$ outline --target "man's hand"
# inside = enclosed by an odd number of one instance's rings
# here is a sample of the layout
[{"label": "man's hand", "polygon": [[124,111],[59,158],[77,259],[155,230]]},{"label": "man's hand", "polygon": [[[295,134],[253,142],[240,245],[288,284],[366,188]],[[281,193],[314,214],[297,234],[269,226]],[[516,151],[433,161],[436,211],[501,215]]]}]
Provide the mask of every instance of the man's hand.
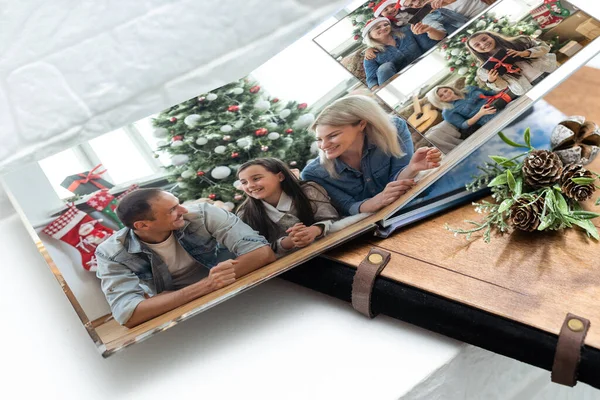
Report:
[{"label": "man's hand", "polygon": [[418,35],[426,33],[430,31],[431,30],[431,26],[421,23],[423,22],[419,22],[411,26],[411,31],[416,35]]},{"label": "man's hand", "polygon": [[236,276],[234,266],[239,263],[239,261],[230,259],[222,262],[218,264],[209,271],[209,275],[206,279],[206,283],[210,291],[214,291],[231,284],[235,282]]}]

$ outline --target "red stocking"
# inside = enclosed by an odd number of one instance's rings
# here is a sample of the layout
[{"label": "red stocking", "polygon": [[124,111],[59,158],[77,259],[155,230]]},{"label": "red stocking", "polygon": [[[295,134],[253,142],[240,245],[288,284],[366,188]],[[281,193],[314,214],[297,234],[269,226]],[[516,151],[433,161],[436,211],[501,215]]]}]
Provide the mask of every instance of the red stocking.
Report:
[{"label": "red stocking", "polygon": [[114,232],[109,228],[105,227],[85,213],[70,205],[66,212],[65,212],[41,231],[54,238],[69,244],[75,248],[80,252],[82,267],[87,270],[91,271],[95,271],[97,266],[95,254],[96,247],[110,236]]}]

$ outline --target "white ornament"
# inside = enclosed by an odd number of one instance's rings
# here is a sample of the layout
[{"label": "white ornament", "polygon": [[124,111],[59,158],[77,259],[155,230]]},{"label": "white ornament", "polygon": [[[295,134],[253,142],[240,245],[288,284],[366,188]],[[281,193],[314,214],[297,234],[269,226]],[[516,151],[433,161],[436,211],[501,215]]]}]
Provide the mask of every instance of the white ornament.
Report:
[{"label": "white ornament", "polygon": [[153,136],[156,138],[163,138],[167,136],[168,134],[168,130],[165,128],[155,128],[153,132]]},{"label": "white ornament", "polygon": [[482,20],[478,22],[477,21],[476,28],[484,28],[486,26],[486,22]]},{"label": "white ornament", "polygon": [[457,56],[459,55],[461,51],[460,50],[455,48],[456,49],[454,49],[449,53],[453,56]]},{"label": "white ornament", "polygon": [[231,93],[238,95],[243,93],[243,88],[238,88],[240,87],[236,88],[235,88],[231,90]]},{"label": "white ornament", "polygon": [[189,179],[187,178],[195,177],[196,176],[196,172],[192,170],[186,170],[181,173],[181,177],[184,179]]},{"label": "white ornament", "polygon": [[270,132],[267,136],[267,138],[271,140],[275,140],[279,138],[280,136],[281,135],[277,132]]},{"label": "white ornament", "polygon": [[182,182],[178,182],[178,186],[179,188],[184,189],[188,187],[186,183]]},{"label": "white ornament", "polygon": [[218,166],[214,168],[213,168],[211,172],[211,176],[215,179],[224,179],[228,177],[231,173],[231,169],[229,167],[225,166]]},{"label": "white ornament", "polygon": [[273,122],[270,122],[266,124],[266,128],[270,129],[268,130],[273,130],[278,127],[278,124]]},{"label": "white ornament", "polygon": [[217,146],[214,150],[214,152],[218,154],[222,154],[225,153],[226,149],[227,149],[226,146],[220,145],[221,146]]},{"label": "white ornament", "polygon": [[538,29],[539,30],[536,30],[533,34],[533,36],[537,36],[536,37],[540,35],[541,35],[542,31]]},{"label": "white ornament", "polygon": [[231,210],[232,212],[235,206],[234,203],[230,202],[225,202],[224,205],[227,209],[227,210],[231,212]]},{"label": "white ornament", "polygon": [[171,159],[171,164],[175,166],[180,166],[188,162],[189,160],[189,156],[184,154],[176,154],[178,155],[174,155]]},{"label": "white ornament", "polygon": [[493,30],[494,32],[498,32],[501,30],[498,28],[494,28]]},{"label": "white ornament", "polygon": [[245,138],[241,138],[236,141],[237,146],[244,148],[245,147],[249,146],[251,143],[249,139]]},{"label": "white ornament", "polygon": [[280,118],[284,119],[288,117],[291,113],[292,112],[288,109],[285,109],[281,111],[279,115],[280,117]]},{"label": "white ornament", "polygon": [[162,147],[167,145],[169,143],[163,140],[160,140],[156,142],[156,146],[158,147]]},{"label": "white ornament", "polygon": [[233,128],[231,125],[223,125],[222,127],[221,125],[220,131],[223,132],[228,133],[226,132],[231,132]]},{"label": "white ornament", "polygon": [[310,147],[310,153],[313,154],[317,154],[319,152],[319,148],[317,142],[313,142]]},{"label": "white ornament", "polygon": [[213,93],[209,93],[206,97],[207,100],[209,101],[213,101],[217,99],[218,97],[217,95]]},{"label": "white ornament", "polygon": [[461,67],[460,69],[459,67],[458,74],[460,75],[464,75],[468,72],[468,68],[466,67]]},{"label": "white ornament", "polygon": [[263,100],[259,100],[261,101],[256,102],[254,106],[257,110],[264,111],[265,111],[269,110],[271,105],[269,101]]},{"label": "white ornament", "polygon": [[237,190],[241,190],[242,185],[240,180],[236,180],[233,184],[234,188],[239,189]]},{"label": "white ornament", "polygon": [[184,144],[184,142],[180,140],[176,140],[171,143],[171,147],[175,148],[178,147],[185,145]]},{"label": "white ornament", "polygon": [[184,122],[188,127],[192,128],[196,126],[199,122],[201,120],[201,116],[197,114],[192,114],[185,117]]},{"label": "white ornament", "polygon": [[360,15],[355,18],[356,23],[357,22],[360,23],[364,21],[365,21],[365,16],[361,15]]},{"label": "white ornament", "polygon": [[196,144],[201,146],[206,144],[207,142],[208,144],[208,139],[203,137],[201,137],[196,140]]},{"label": "white ornament", "polygon": [[454,61],[455,66],[456,65],[459,65],[463,63],[463,60],[462,59],[458,59]]},{"label": "white ornament", "polygon": [[242,128],[244,126],[245,122],[244,120],[238,120],[234,125],[235,128],[238,129]]},{"label": "white ornament", "polygon": [[314,114],[308,113],[303,115],[302,115],[296,120],[294,124],[294,128],[299,129],[303,129],[308,127],[314,122],[315,118]]}]

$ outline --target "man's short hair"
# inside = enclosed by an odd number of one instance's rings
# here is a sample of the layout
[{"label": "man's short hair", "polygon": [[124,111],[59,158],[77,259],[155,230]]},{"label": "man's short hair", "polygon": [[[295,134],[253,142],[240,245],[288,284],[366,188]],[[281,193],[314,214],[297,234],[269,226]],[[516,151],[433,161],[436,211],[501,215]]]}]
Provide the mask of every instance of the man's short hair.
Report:
[{"label": "man's short hair", "polygon": [[145,188],[141,189],[137,189],[126,195],[120,200],[116,210],[117,217],[127,228],[134,229],[133,224],[138,221],[145,220],[153,220],[154,218],[153,212],[149,202],[160,194],[163,190],[155,188]]}]

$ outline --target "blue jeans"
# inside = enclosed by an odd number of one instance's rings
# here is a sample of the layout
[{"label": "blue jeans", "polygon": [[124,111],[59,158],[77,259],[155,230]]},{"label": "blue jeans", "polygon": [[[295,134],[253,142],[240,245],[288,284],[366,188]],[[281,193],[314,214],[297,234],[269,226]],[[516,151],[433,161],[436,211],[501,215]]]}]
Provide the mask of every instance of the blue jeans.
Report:
[{"label": "blue jeans", "polygon": [[396,67],[393,62],[387,62],[383,64],[377,69],[377,76],[378,84],[380,85],[388,81],[393,75],[397,73],[397,71]]}]

